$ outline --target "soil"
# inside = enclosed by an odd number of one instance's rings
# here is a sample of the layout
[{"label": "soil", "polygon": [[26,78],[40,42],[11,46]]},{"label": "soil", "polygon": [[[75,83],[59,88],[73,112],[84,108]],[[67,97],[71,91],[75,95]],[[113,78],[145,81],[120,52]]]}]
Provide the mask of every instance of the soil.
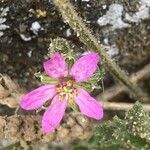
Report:
[{"label": "soil", "polygon": [[[35,78],[34,73],[42,70],[42,62],[47,58],[46,56],[51,39],[58,37],[62,37],[70,40],[78,46],[79,44],[79,48],[83,46],[68,25],[64,23],[60,15],[57,10],[54,6],[51,1],[47,0],[41,0],[43,1],[35,0],[17,0],[11,1],[7,0],[3,0],[0,4],[0,8],[4,8],[9,7],[8,13],[6,17],[7,20],[5,24],[9,25],[9,29],[4,30],[4,35],[0,39],[0,72],[8,75],[12,78],[18,80],[21,85],[26,88],[29,89],[35,86],[40,83]],[[150,20],[148,19],[141,22],[137,24],[132,23],[130,28],[120,30],[110,31],[109,26],[101,27],[96,22],[99,17],[104,15],[108,9],[110,4],[116,3],[124,5],[124,11],[132,12],[132,13],[136,12],[139,5],[137,0],[133,2],[127,1],[112,0],[106,1],[105,0],[99,1],[95,0],[91,1],[84,1],[78,0],[76,1],[72,1],[79,13],[84,19],[87,24],[91,29],[98,39],[103,42],[106,37],[109,39],[109,44],[113,44],[115,43],[119,50],[119,54],[116,56],[114,58],[121,67],[130,73],[135,71],[141,68],[149,62],[150,57],[150,53],[149,46],[150,48],[149,36]],[[36,21],[39,23],[41,27],[39,31],[35,34],[31,29],[32,24]],[[111,80],[107,79],[106,82],[106,86],[111,84]],[[26,41],[20,36],[23,35],[29,41]],[[67,33],[68,28],[71,32],[68,37]],[[107,7],[104,10],[103,6]]]}]

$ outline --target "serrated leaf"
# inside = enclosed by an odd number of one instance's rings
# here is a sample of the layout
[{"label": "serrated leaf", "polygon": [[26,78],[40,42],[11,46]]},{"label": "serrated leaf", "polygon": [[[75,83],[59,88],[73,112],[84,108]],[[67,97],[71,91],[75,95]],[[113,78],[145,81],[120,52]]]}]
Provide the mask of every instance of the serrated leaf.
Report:
[{"label": "serrated leaf", "polygon": [[[137,102],[133,107],[133,108],[128,111],[125,116],[125,119],[121,119],[116,116],[114,117],[112,121],[108,121],[103,123],[100,123],[98,127],[96,128],[94,133],[93,135],[87,143],[88,144],[84,143],[84,145],[88,145],[90,148],[90,150],[131,150],[149,150],[150,148],[150,144],[149,140],[150,140],[149,136],[150,132],[150,118],[149,113],[145,112],[141,104]],[[136,129],[142,129],[142,131],[138,132],[136,132]],[[144,136],[142,138],[142,135],[146,135]],[[133,127],[134,125],[134,129],[133,131]]]}]

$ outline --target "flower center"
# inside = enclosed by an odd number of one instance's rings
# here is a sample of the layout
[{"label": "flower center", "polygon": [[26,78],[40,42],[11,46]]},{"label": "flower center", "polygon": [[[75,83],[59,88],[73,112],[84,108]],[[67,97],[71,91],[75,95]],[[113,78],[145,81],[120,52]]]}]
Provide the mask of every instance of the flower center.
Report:
[{"label": "flower center", "polygon": [[69,102],[71,102],[73,100],[73,96],[76,96],[77,94],[77,90],[74,85],[74,81],[71,79],[64,80],[66,79],[62,80],[60,84],[58,84],[56,88],[56,92],[57,92],[59,96],[59,100],[61,100],[65,99]]}]

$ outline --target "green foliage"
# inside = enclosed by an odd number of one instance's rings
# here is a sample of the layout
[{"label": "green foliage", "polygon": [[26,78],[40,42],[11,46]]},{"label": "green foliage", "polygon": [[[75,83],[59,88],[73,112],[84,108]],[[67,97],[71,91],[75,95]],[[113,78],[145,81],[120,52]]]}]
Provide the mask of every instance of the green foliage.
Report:
[{"label": "green foliage", "polygon": [[17,142],[15,143],[14,143],[2,148],[0,148],[0,150],[22,150],[23,149],[20,143],[21,142]]},{"label": "green foliage", "polygon": [[93,136],[92,136],[88,142],[89,143],[82,144],[84,145],[75,146],[74,150],[78,150],[82,149],[81,147],[83,147],[83,149],[89,150],[149,150],[150,148],[150,118],[149,113],[144,112],[144,111],[141,104],[137,102],[133,107],[133,108],[126,113],[125,118],[126,119],[120,119],[116,116],[114,117],[112,121],[108,121],[100,124],[96,129]]},{"label": "green foliage", "polygon": [[98,68],[97,70],[94,74],[87,82],[79,83],[80,87],[84,88],[85,89],[89,92],[91,92],[95,89],[101,89],[102,88],[99,82],[102,81],[105,74],[105,70],[103,66],[103,65],[99,67]]},{"label": "green foliage", "polygon": [[57,52],[61,53],[64,57],[66,61],[70,63],[70,60],[72,65],[77,57],[78,58],[81,54],[80,50],[79,52],[76,46],[70,42],[65,39],[61,38],[55,38],[57,39],[53,39],[50,44],[49,49],[48,56],[50,57],[56,52]]},{"label": "green foliage", "polygon": [[[73,44],[65,39],[61,38],[57,38],[52,40],[50,45],[49,48],[48,57],[50,57],[56,52],[57,52],[61,53],[64,57],[66,62],[67,62],[69,70],[71,68],[74,63],[81,55],[82,54],[80,50]],[[95,89],[101,89],[101,84],[100,86],[99,82],[102,81],[105,74],[104,66],[103,68],[105,62],[103,58],[101,58],[101,61],[100,66],[95,73],[87,82],[81,83],[78,85],[83,88],[84,88],[88,91],[91,92]],[[47,78],[46,75],[40,74],[40,79],[44,81],[41,82],[51,83],[52,82],[51,79]]]},{"label": "green foliage", "polygon": [[37,78],[39,78],[42,83],[47,84],[52,84],[57,83],[60,81],[53,79],[55,78],[52,78],[44,73],[39,72],[34,74]]}]

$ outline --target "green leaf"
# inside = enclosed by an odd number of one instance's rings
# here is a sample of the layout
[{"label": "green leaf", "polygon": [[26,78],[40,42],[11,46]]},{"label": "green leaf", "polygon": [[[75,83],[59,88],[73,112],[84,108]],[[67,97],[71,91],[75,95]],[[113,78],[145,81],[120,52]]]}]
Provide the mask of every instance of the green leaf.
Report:
[{"label": "green leaf", "polygon": [[89,140],[88,142],[82,145],[86,145],[91,148],[89,149],[92,150],[131,150],[149,150],[150,148],[150,117],[149,113],[145,112],[141,104],[137,102],[133,107],[133,108],[128,111],[125,115],[125,119],[121,119],[116,116],[114,117],[112,121],[108,121],[103,123],[100,123],[96,129],[93,135]]},{"label": "green leaf", "polygon": [[59,83],[59,81],[54,79],[47,75],[43,73],[38,72],[38,73],[33,74],[40,79],[42,83],[47,84],[54,84]]},{"label": "green leaf", "polygon": [[78,48],[73,44],[69,41],[65,40],[67,39],[61,38],[57,38],[52,40],[51,41],[49,48],[48,57],[51,57],[55,52],[59,52],[60,53],[64,56],[65,60],[67,59],[71,60],[70,59],[76,60],[76,58],[78,58],[81,54],[81,52],[77,50]]}]

